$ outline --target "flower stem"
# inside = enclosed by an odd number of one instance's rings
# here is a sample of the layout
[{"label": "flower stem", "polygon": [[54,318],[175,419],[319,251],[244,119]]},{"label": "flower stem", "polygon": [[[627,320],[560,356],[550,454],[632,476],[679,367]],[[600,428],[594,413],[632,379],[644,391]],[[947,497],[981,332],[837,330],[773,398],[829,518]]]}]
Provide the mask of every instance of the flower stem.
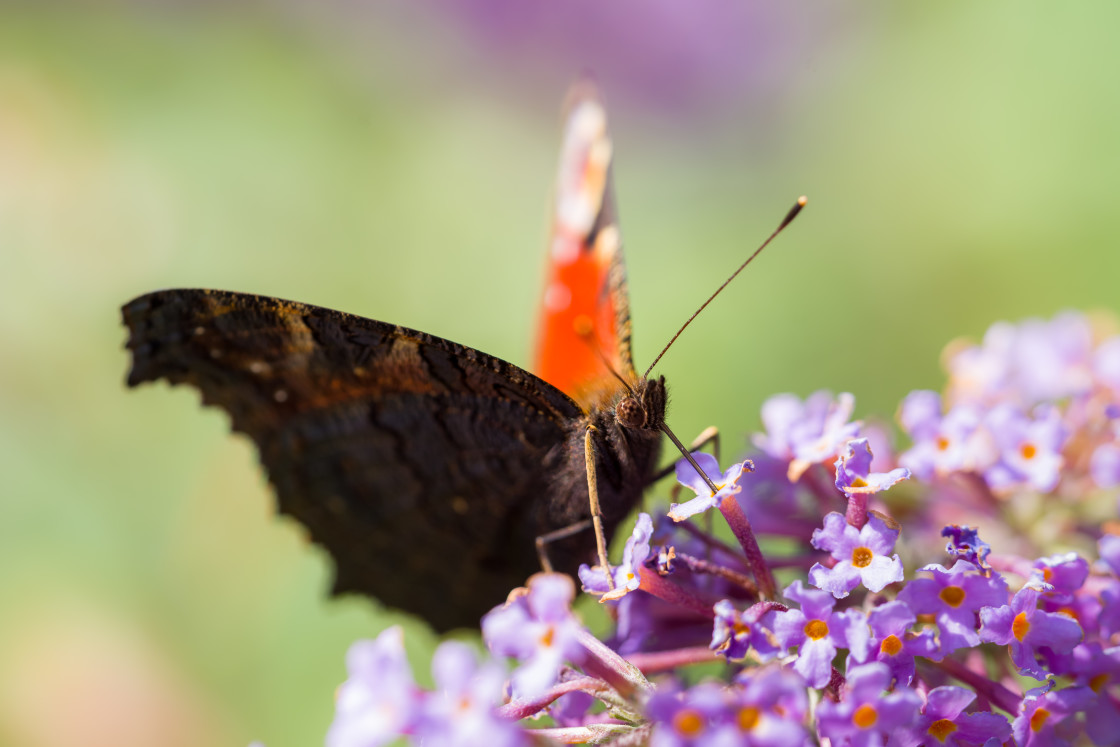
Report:
[{"label": "flower stem", "polygon": [[707,618],[715,618],[713,605],[681,586],[649,569],[644,569],[640,574],[639,585],[640,589],[669,603],[695,612]]},{"label": "flower stem", "polygon": [[745,552],[748,565],[758,585],[761,599],[773,599],[776,595],[775,581],[762,553],[747,517],[733,494],[723,498],[719,505],[719,509]]},{"label": "flower stem", "polygon": [[644,676],[639,669],[595,637],[585,629],[580,629],[576,637],[587,653],[583,665],[588,673],[607,682],[624,698],[629,698],[636,692],[648,694],[653,691],[653,686]]},{"label": "flower stem", "polygon": [[720,656],[706,647],[692,647],[666,651],[648,652],[640,652],[628,655],[627,659],[646,675],[670,670],[679,666],[716,661]]},{"label": "flower stem", "polygon": [[848,498],[847,508],[845,517],[848,524],[860,530],[867,522],[868,518],[868,510],[869,494],[865,493],[852,493]]},{"label": "flower stem", "polygon": [[537,713],[563,695],[577,691],[585,691],[592,694],[610,687],[601,680],[591,677],[579,677],[574,679],[559,683],[550,688],[543,694],[537,697],[529,699],[514,699],[496,709],[499,716],[513,721],[517,721]]},{"label": "flower stem", "polygon": [[1013,714],[1017,714],[1021,698],[1009,689],[1001,684],[993,681],[987,677],[968,668],[953,659],[946,658],[939,662],[930,662],[930,664],[982,693],[994,704],[1003,710]]},{"label": "flower stem", "polygon": [[758,591],[754,582],[745,575],[710,561],[694,557],[685,553],[677,552],[674,556],[695,574],[708,574],[722,578],[742,588],[753,595],[757,595]]}]

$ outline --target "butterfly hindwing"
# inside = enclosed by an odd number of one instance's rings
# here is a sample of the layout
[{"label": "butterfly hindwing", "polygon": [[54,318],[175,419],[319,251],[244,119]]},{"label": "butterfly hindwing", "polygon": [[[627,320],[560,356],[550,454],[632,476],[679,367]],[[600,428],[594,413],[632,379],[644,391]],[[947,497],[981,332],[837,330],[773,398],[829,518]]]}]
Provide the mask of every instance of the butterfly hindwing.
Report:
[{"label": "butterfly hindwing", "polygon": [[[234,428],[252,437],[277,493],[280,510],[297,518],[336,561],[336,593],[358,591],[425,617],[439,630],[476,625],[480,617],[537,566],[534,537],[564,524],[579,508],[554,499],[556,474],[571,457],[573,431],[585,414],[568,396],[524,370],[470,348],[420,332],[319,307],[260,296],[207,290],[170,290],[139,297],[123,308],[133,359],[129,385],[160,379],[197,386],[206,401],[230,413]],[[559,564],[571,572],[591,540],[585,533],[572,544],[551,549]]]},{"label": "butterfly hindwing", "polygon": [[605,110],[596,88],[587,80],[572,89],[555,189],[555,201],[534,372],[577,400],[581,405],[590,406],[619,389],[616,373],[631,382],[636,378],[631,357],[629,308],[621,242],[614,202],[612,179],[612,144],[608,133]]}]

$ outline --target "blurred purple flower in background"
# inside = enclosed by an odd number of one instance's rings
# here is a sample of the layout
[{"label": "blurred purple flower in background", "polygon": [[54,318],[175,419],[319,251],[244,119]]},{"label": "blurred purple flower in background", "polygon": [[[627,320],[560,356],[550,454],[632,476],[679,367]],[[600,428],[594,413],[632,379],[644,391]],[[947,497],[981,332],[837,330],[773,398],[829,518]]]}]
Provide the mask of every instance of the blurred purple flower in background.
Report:
[{"label": "blurred purple flower in background", "polygon": [[505,60],[522,59],[521,75],[546,64],[569,70],[571,65],[558,65],[557,61],[575,60],[611,83],[611,88],[641,98],[644,104],[668,111],[726,106],[748,89],[757,94],[775,90],[775,81],[784,80],[827,41],[830,17],[826,10],[806,16],[781,6],[757,2],[727,3],[705,0],[683,4],[622,1],[606,4],[585,0],[562,3],[526,3],[515,0],[447,0],[434,4],[477,36],[491,55]]}]

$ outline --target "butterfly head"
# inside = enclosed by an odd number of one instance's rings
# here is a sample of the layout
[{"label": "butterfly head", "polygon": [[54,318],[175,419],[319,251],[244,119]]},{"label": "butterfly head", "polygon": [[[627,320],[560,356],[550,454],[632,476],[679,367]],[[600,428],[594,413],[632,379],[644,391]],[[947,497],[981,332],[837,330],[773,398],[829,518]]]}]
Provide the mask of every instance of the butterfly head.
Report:
[{"label": "butterfly head", "polygon": [[666,405],[666,392],[663,376],[652,379],[644,379],[615,405],[614,415],[617,422],[624,427],[630,429],[660,430],[663,425]]}]

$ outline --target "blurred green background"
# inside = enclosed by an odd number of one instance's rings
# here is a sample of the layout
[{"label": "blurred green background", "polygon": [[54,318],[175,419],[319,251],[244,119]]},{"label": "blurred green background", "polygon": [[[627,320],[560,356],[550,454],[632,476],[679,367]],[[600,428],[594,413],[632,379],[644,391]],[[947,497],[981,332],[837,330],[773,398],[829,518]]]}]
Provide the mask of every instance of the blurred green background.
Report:
[{"label": "blurred green background", "polygon": [[[758,425],[758,405],[773,392],[854,391],[860,415],[890,415],[907,390],[940,385],[939,350],[953,336],[980,334],[993,320],[1117,306],[1120,148],[1116,3],[869,3],[577,2],[550,5],[496,0],[351,3],[338,2],[3,4],[0,22],[0,743],[18,745],[308,745],[322,742],[348,644],[405,618],[361,600],[327,602],[327,563],[277,518],[250,446],[189,390],[125,390],[120,304],[161,286],[205,286],[277,295],[413,326],[525,364],[540,290],[550,191],[566,86],[583,70],[594,70],[606,93],[616,147],[616,181],[629,266],[637,361],[646,360],[804,192],[811,205],[787,235],[698,320],[660,367],[672,385],[671,425],[683,437],[716,423],[732,453]],[[407,637],[421,671],[434,638],[414,624]]]}]

